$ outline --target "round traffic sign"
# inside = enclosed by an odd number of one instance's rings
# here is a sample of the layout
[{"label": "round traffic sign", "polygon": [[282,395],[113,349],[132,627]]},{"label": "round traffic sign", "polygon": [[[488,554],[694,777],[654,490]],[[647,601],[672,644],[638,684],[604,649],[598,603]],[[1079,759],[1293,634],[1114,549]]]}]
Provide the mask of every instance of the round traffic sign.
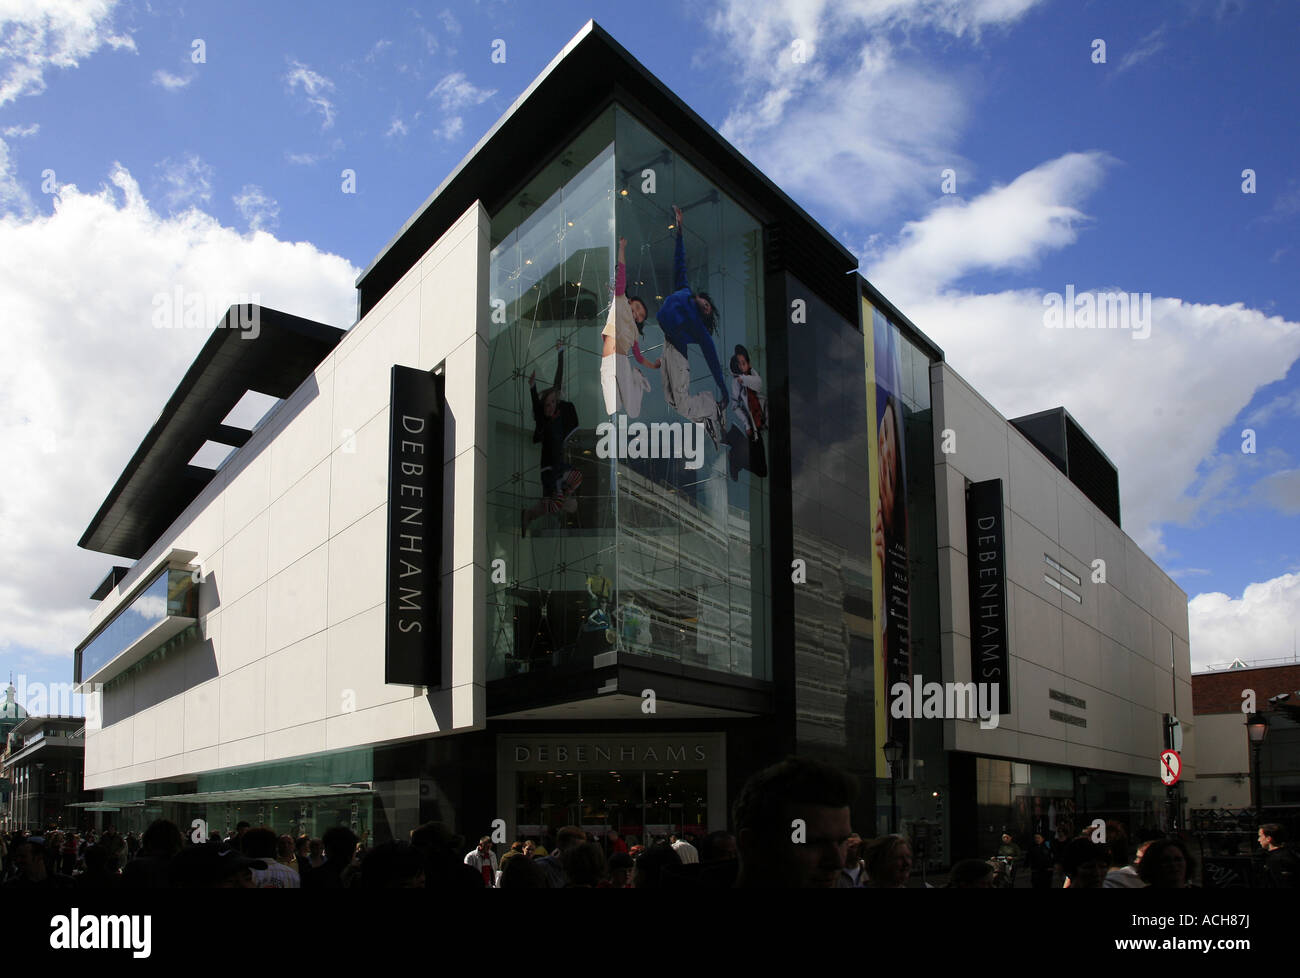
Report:
[{"label": "round traffic sign", "polygon": [[1160,756],[1160,777],[1165,786],[1172,786],[1178,782],[1181,774],[1181,757],[1178,751],[1172,750],[1164,750]]}]

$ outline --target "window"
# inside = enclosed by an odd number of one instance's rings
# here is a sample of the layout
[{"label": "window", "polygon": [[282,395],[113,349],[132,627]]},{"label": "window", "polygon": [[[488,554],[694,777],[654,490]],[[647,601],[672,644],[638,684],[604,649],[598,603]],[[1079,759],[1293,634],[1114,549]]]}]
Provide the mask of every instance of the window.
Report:
[{"label": "window", "polygon": [[1082,603],[1082,599],[1080,595],[1048,576],[1044,575],[1044,581],[1060,592],[1073,600],[1077,603]]},{"label": "window", "polygon": [[1044,557],[1046,563],[1059,573],[1077,585],[1081,585],[1081,579],[1047,554]]}]

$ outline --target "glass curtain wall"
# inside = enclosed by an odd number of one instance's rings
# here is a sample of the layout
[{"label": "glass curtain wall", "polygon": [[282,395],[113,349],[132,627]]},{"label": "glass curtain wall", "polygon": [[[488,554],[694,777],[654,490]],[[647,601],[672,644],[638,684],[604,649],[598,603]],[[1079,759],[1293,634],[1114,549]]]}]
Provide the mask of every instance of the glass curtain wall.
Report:
[{"label": "glass curtain wall", "polygon": [[[504,580],[492,580],[488,618],[491,679],[555,669],[590,668],[595,655],[611,651],[757,678],[769,677],[767,543],[765,343],[763,339],[761,226],[619,107],[599,117],[492,219],[489,467],[489,559],[504,561]],[[618,238],[627,238],[623,294],[616,295]],[[673,203],[685,212],[678,228]]]}]

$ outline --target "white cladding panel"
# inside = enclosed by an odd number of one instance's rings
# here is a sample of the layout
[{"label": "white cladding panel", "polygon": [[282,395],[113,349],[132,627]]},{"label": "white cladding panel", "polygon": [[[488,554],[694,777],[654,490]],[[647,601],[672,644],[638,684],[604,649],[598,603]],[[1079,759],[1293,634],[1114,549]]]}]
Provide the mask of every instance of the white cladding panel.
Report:
[{"label": "white cladding panel", "polygon": [[[86,733],[86,787],[90,789],[380,743],[483,725],[485,718],[483,616],[486,570],[484,502],[487,362],[489,218],[477,202],[429,250],[250,439],[136,565],[141,569],[172,548],[195,549],[205,577],[200,599],[205,652],[209,662],[183,670],[188,688],[165,698],[147,695],[148,669],[112,692],[117,721]],[[445,362],[449,440],[444,446],[444,493],[455,505],[447,515],[442,577],[444,685],[435,691],[383,683],[389,396],[393,364],[429,370]],[[92,627],[111,613],[138,578],[133,570],[92,614]]]},{"label": "white cladding panel", "polygon": [[[981,730],[975,721],[946,721],[945,746],[979,754],[1153,776],[1162,742],[1162,714],[1173,710],[1177,675],[1178,715],[1189,733],[1192,726],[1186,595],[1060,471],[945,363],[931,368],[935,432],[951,427],[957,434],[957,453],[935,455],[937,491],[947,497],[938,503],[940,595],[954,606],[941,620],[946,680],[969,681],[970,644],[965,549],[964,482],[1003,479],[1009,635],[1014,708],[994,730]],[[1049,556],[1081,579],[1078,585],[1051,567],[1044,558]],[[1083,598],[1078,603],[1046,582],[1047,575]],[[1185,749],[1184,779],[1195,776],[1195,756]],[[1105,583],[1094,582],[1093,560],[1104,560]],[[1052,713],[1085,719],[1086,727],[1063,721]],[[1082,708],[1060,696],[1084,701]]]}]

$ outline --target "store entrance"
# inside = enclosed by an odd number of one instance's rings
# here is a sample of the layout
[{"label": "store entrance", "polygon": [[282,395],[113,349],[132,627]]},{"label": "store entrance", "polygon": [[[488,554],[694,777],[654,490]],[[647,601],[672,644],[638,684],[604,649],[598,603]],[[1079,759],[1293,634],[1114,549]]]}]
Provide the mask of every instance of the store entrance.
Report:
[{"label": "store entrance", "polygon": [[702,770],[666,770],[590,771],[520,771],[516,775],[516,823],[519,836],[552,836],[564,825],[577,825],[601,838],[610,830],[617,830],[631,846],[671,834],[698,836],[707,834],[708,771]]}]

